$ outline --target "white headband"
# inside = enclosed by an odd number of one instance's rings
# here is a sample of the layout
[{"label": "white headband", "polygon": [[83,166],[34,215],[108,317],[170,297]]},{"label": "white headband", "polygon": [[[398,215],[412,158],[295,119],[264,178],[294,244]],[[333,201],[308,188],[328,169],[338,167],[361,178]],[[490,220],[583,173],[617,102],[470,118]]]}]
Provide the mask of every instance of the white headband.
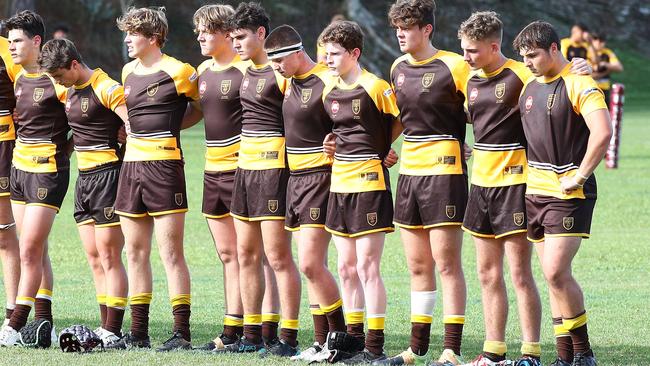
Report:
[{"label": "white headband", "polygon": [[303,49],[303,47],[302,43],[296,43],[298,44],[291,45],[267,52],[267,56],[269,59],[273,59],[280,58],[287,56],[295,52],[299,51]]}]

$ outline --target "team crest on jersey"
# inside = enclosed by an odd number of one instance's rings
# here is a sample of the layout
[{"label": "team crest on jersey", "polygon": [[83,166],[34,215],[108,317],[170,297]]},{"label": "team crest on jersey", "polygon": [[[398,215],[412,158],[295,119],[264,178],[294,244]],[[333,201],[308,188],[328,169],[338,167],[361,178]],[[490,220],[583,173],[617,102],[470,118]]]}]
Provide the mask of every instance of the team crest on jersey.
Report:
[{"label": "team crest on jersey", "polygon": [[222,80],[220,87],[220,90],[223,95],[227,95],[229,92],[231,88],[232,83],[231,80]]},{"label": "team crest on jersey", "polygon": [[207,89],[207,83],[204,81],[202,81],[199,87],[199,92],[202,96],[204,94]]},{"label": "team crest on jersey", "polygon": [[549,110],[553,108],[554,102],[556,98],[556,94],[549,94],[547,100],[547,107]]},{"label": "team crest on jersey", "polygon": [[175,203],[178,205],[176,206],[181,206],[183,203],[183,193],[175,193],[174,197]]},{"label": "team crest on jersey", "polygon": [[424,88],[428,88],[432,85],[435,75],[435,73],[425,73],[422,78],[422,85]]},{"label": "team crest on jersey", "polygon": [[567,231],[572,229],[574,226],[574,217],[563,217],[563,221],[562,222],[563,226]]},{"label": "team crest on jersey", "polygon": [[245,78],[243,81],[242,86],[242,91],[246,91],[249,85],[249,78]]},{"label": "team crest on jersey", "polygon": [[495,95],[497,99],[501,99],[503,98],[505,94],[506,84],[504,83],[500,83],[496,85],[495,90]]},{"label": "team crest on jersey", "polygon": [[85,113],[88,111],[89,105],[89,98],[83,97],[82,96],[80,106],[81,106],[81,110],[84,114]]},{"label": "team crest on jersey", "polygon": [[256,91],[259,95],[263,90],[264,88],[266,83],[266,79],[259,79],[257,82],[256,89]]},{"label": "team crest on jersey", "polygon": [[405,75],[402,73],[400,73],[397,78],[396,83],[396,85],[397,87],[401,87],[403,84],[405,80]]},{"label": "team crest on jersey", "polygon": [[315,221],[319,219],[320,215],[320,208],[310,208],[310,219],[313,221]]},{"label": "team crest on jersey", "polygon": [[129,85],[124,88],[124,96],[126,99],[129,95],[131,90],[131,86]]},{"label": "team crest on jersey", "polygon": [[149,97],[153,97],[157,92],[159,88],[159,83],[153,83],[147,86],[147,94]]},{"label": "team crest on jersey", "polygon": [[6,190],[9,186],[9,178],[7,177],[0,177],[0,189]]},{"label": "team crest on jersey", "polygon": [[526,100],[525,106],[526,110],[530,110],[532,108],[533,104],[533,98],[532,96],[528,96]]},{"label": "team crest on jersey", "polygon": [[358,115],[360,112],[361,105],[360,104],[360,99],[353,99],[352,102],[352,110],[355,115]]},{"label": "team crest on jersey", "polygon": [[377,213],[375,212],[371,212],[373,213],[367,213],[367,222],[370,226],[374,226],[377,224],[378,220]]},{"label": "team crest on jersey", "polygon": [[337,100],[333,101],[331,107],[331,111],[333,114],[337,114],[339,111],[340,106],[338,102],[339,101],[335,101]]},{"label": "team crest on jersey", "polygon": [[37,197],[39,200],[43,200],[47,197],[48,193],[48,189],[46,188],[38,188],[37,191]]},{"label": "team crest on jersey", "polygon": [[454,205],[446,205],[445,211],[446,215],[449,219],[453,219],[456,215],[456,206]]},{"label": "team crest on jersey", "polygon": [[106,207],[103,209],[103,213],[106,219],[109,220],[113,219],[114,215],[115,215],[115,211],[114,207]]},{"label": "team crest on jersey", "polygon": [[34,102],[38,102],[43,98],[44,92],[44,88],[35,88],[33,92],[33,98]]},{"label": "team crest on jersey", "polygon": [[279,204],[278,200],[268,200],[267,207],[268,205],[268,210],[272,213],[278,212]]},{"label": "team crest on jersey", "polygon": [[513,220],[516,226],[522,226],[524,222],[524,217],[525,217],[523,212],[516,212],[518,213],[513,213]]},{"label": "team crest on jersey", "polygon": [[473,88],[470,93],[470,94],[469,98],[470,102],[474,102],[478,96],[479,92],[477,88]]},{"label": "team crest on jersey", "polygon": [[312,94],[312,89],[303,89],[301,92],[301,102],[304,104],[308,103],[311,98]]}]

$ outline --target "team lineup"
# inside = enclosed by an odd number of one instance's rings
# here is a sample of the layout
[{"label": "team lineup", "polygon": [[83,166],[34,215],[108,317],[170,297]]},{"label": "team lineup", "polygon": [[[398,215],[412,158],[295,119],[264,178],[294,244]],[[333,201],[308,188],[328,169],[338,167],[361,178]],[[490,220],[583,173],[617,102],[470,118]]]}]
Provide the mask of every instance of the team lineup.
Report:
[{"label": "team lineup", "polygon": [[[0,37],[0,236],[7,249],[1,252],[7,305],[0,346],[59,347],[65,351],[89,350],[97,346],[116,352],[152,347],[148,321],[153,295],[151,253],[154,236],[164,268],[172,311],[172,334],[156,351],[191,350],[282,357],[301,362],[388,365],[541,366],[542,302],[533,275],[532,258],[535,250],[547,285],[557,354],[552,366],[597,365],[589,340],[583,291],[572,275],[572,262],[583,240],[589,237],[597,193],[594,172],[608,148],[612,132],[608,108],[609,74],[623,69],[615,55],[605,47],[603,35],[590,36],[577,24],[570,39],[560,40],[552,24],[536,20],[519,32],[512,45],[524,62],[507,58],[501,51],[504,25],[494,11],[475,12],[457,28],[463,56],[434,46],[436,4],[431,0],[396,0],[387,14],[403,55],[394,61],[387,81],[362,68],[363,30],[354,21],[333,20],[318,37],[319,58],[314,62],[305,50],[299,32],[287,24],[271,30],[267,13],[258,3],[201,6],[192,19],[204,62],[195,68],[162,52],[169,31],[164,8],[131,8],[116,20],[131,61],[123,67],[120,84],[99,68],[89,69],[73,42],[64,38],[45,41],[44,19],[32,11],[21,11],[6,21],[7,38]],[[191,336],[192,289],[183,247],[185,215],[188,207],[180,131],[204,122],[206,144],[202,210],[223,267],[224,294],[223,331],[207,344],[193,348]],[[78,325],[57,332],[52,311],[54,276],[48,253],[48,237],[69,186],[71,151],[76,153],[79,173],[74,189],[74,217],[93,277],[102,326],[94,330]],[[399,355],[384,353],[387,297],[380,269],[385,236],[398,227],[410,276],[410,342]],[[473,236],[485,326],[484,350],[474,358],[461,354],[467,295],[461,255],[463,231]],[[508,307],[504,270],[506,258],[514,288],[521,334],[520,352],[510,352],[505,344]],[[298,345],[299,314],[301,310],[301,273],[305,276],[314,344]],[[429,347],[439,286],[442,290],[443,340],[434,350]],[[338,282],[326,264],[330,239],[336,248]],[[399,163],[397,187],[391,187],[388,168]],[[473,148],[465,144],[467,127],[473,129]],[[128,307],[132,327],[121,328]],[[402,135],[401,152],[390,147]],[[297,245],[297,262],[292,255],[292,237]]]}]

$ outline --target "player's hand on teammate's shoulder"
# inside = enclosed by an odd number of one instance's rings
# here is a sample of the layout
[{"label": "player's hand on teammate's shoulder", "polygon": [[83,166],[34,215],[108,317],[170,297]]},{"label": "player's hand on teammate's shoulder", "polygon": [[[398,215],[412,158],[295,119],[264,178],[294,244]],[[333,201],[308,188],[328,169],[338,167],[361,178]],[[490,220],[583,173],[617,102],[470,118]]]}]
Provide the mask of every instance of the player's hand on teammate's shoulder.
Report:
[{"label": "player's hand on teammate's shoulder", "polygon": [[576,57],[571,60],[571,72],[578,75],[590,75],[594,72],[592,67],[587,60],[577,57]]},{"label": "player's hand on teammate's shoulder", "polygon": [[383,161],[383,165],[387,167],[387,168],[391,168],[393,166],[398,162],[399,158],[398,154],[391,148],[386,156]]},{"label": "player's hand on teammate's shoulder", "polygon": [[325,138],[323,142],[323,145],[324,153],[329,156],[333,156],[336,150],[336,137],[333,133],[329,133]]}]

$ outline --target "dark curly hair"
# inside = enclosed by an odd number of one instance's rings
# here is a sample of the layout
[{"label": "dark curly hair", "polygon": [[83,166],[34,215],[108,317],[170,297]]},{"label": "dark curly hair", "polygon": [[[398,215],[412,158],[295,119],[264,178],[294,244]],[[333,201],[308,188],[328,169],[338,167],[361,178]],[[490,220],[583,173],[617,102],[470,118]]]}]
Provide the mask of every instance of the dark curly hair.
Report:
[{"label": "dark curly hair", "polygon": [[234,14],[228,23],[229,30],[243,29],[247,29],[255,33],[259,27],[263,27],[265,30],[265,38],[270,33],[270,19],[263,7],[259,3],[251,2],[242,2],[237,7]]},{"label": "dark curly hair", "polygon": [[33,38],[36,36],[40,36],[41,40],[44,40],[45,30],[45,26],[42,17],[38,14],[29,10],[26,10],[19,12],[7,20],[5,24],[7,31],[14,30],[22,30],[29,38]]},{"label": "dark curly hair", "polygon": [[41,69],[47,72],[54,72],[59,69],[70,69],[73,61],[75,60],[80,63],[83,63],[82,58],[72,41],[65,39],[52,39],[45,43],[39,56],[38,63]]},{"label": "dark curly hair", "polygon": [[[389,23],[394,27],[409,27],[416,25],[421,28],[429,24],[431,24],[435,31],[435,16],[434,14],[436,7],[434,0],[399,0],[391,6],[388,13]],[[431,38],[433,33],[432,31]]]},{"label": "dark curly hair", "polygon": [[550,23],[541,21],[535,21],[526,26],[516,37],[513,42],[513,47],[517,52],[539,48],[546,50],[550,49],[552,44],[555,43],[559,51],[560,49],[560,40],[558,34]]},{"label": "dark curly hair", "polygon": [[473,13],[470,17],[461,24],[458,31],[458,38],[461,39],[463,37],[475,41],[482,41],[488,39],[495,39],[502,40],[503,24],[499,18],[497,13],[492,11],[482,11]]},{"label": "dark curly hair", "polygon": [[356,22],[350,21],[337,21],[332,23],[323,31],[319,37],[319,41],[324,44],[327,43],[337,43],[347,51],[352,51],[357,47],[361,52],[363,49],[363,40],[364,36],[362,30]]}]

